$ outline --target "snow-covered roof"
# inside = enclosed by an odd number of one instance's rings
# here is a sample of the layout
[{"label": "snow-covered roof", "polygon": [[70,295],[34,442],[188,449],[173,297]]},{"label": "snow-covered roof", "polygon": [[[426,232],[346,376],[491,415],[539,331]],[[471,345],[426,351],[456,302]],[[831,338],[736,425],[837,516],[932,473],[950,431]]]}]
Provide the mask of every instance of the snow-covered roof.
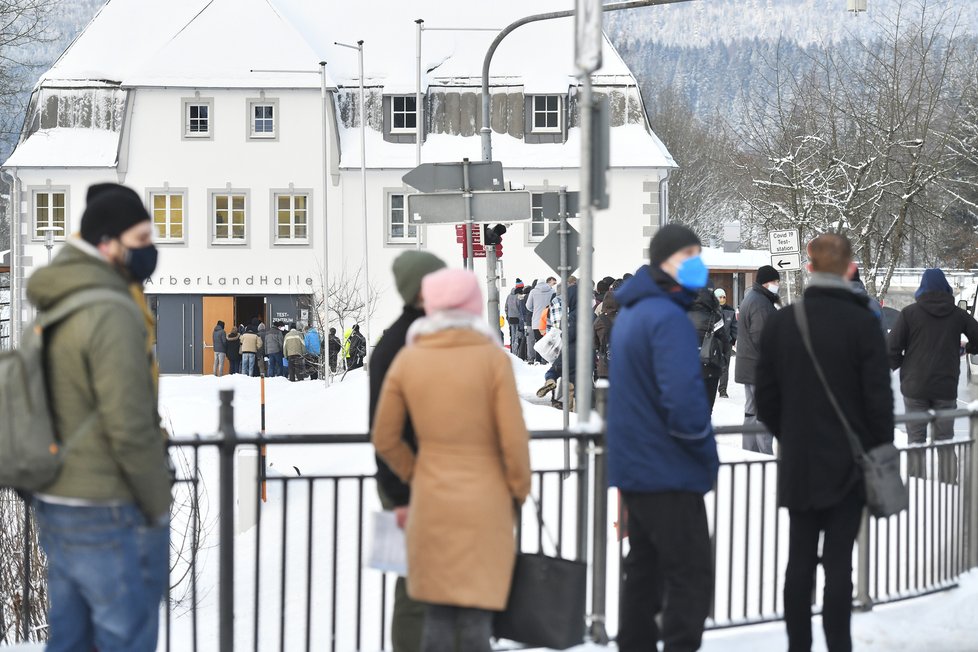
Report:
[{"label": "snow-covered roof", "polygon": [[[251,72],[255,70],[318,70],[319,61],[326,60],[329,85],[358,84],[357,52],[333,44],[337,41],[352,44],[364,39],[365,82],[396,92],[414,91],[416,68],[416,19],[424,17],[428,28],[500,28],[528,14],[573,8],[573,0],[495,0],[486,7],[468,2],[446,2],[442,0],[362,0],[342,5],[320,0],[110,0],[40,81],[66,85],[100,80],[130,86],[247,87],[316,87],[321,83],[318,75]],[[574,20],[569,18],[521,26],[504,40],[494,56],[491,71],[494,84],[525,85],[533,92],[542,92],[574,82]],[[483,57],[496,32],[431,30],[423,33],[422,64],[426,72],[424,85],[470,84],[481,76]],[[604,67],[595,75],[596,82],[635,84],[627,66],[605,38]]]},{"label": "snow-covered roof", "polygon": [[56,167],[60,168],[81,167],[114,167],[117,161],[120,133],[104,129],[90,128],[56,128],[37,131],[19,145],[5,163],[3,167]]},{"label": "snow-covered roof", "polygon": [[743,249],[739,252],[727,252],[719,248],[703,247],[702,256],[704,262],[709,268],[720,270],[756,271],[759,267],[771,264],[771,253],[767,250],[755,250]]},{"label": "snow-covered roof", "polygon": [[[504,134],[492,133],[493,159],[505,162],[517,162],[513,167],[558,169],[579,167],[581,147],[579,128],[571,128],[565,143],[552,143],[528,144],[523,140]],[[641,125],[631,124],[611,129],[610,155],[612,167],[643,167],[658,168],[675,167],[674,161],[660,141]],[[467,137],[444,134],[430,134],[422,145],[422,162],[459,161],[466,157],[478,161],[481,157],[481,141],[478,135]],[[414,168],[416,164],[416,148],[400,144],[385,142],[381,133],[368,128],[365,139],[367,168]],[[340,168],[358,168],[360,164],[360,129],[340,129],[342,155]]]}]

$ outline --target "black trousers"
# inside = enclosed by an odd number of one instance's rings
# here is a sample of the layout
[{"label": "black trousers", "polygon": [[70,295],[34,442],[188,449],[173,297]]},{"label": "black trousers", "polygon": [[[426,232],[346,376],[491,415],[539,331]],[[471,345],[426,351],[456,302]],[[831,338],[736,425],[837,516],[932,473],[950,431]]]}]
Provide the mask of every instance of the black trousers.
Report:
[{"label": "black trousers", "polygon": [[[630,551],[623,564],[624,578],[621,599],[621,620],[617,641],[619,652],[655,652],[658,641],[663,639],[665,652],[692,652],[699,649],[706,619],[709,614],[714,584],[711,547],[704,500],[701,494],[685,492],[646,493],[625,492],[623,496],[628,512]],[[662,632],[658,628],[654,616],[662,610]]]},{"label": "black trousers", "polygon": [[421,647],[421,652],[491,652],[491,641],[493,612],[480,609],[428,604],[424,619]]},{"label": "black trousers", "polygon": [[720,379],[717,375],[712,377],[704,377],[704,384],[707,398],[711,413],[711,415],[716,401],[718,390],[718,384]]},{"label": "black trousers", "polygon": [[852,648],[850,630],[852,591],[852,550],[860,525],[864,501],[856,488],[837,505],[823,509],[799,511],[790,510],[789,552],[784,588],[785,620],[789,644],[789,652],[810,652],[812,644],[811,617],[811,601],[814,588],[816,567],[820,560],[818,552],[819,538],[824,533],[822,546],[821,561],[825,576],[822,615],[824,632],[829,652],[850,652]]}]

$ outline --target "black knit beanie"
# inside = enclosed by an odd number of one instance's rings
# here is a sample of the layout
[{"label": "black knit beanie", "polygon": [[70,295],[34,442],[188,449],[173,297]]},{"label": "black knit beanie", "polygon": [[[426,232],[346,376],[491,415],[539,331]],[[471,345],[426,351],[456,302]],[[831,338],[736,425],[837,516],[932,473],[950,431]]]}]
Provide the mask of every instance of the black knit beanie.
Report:
[{"label": "black knit beanie", "polygon": [[81,238],[93,245],[97,245],[105,238],[116,238],[133,226],[151,218],[138,194],[130,188],[117,184],[98,184],[89,188],[86,208],[81,219]]},{"label": "black knit beanie", "polygon": [[769,265],[766,265],[759,268],[756,275],[756,282],[760,285],[780,280],[780,274],[775,268]]},{"label": "black knit beanie", "polygon": [[702,246],[699,238],[693,231],[686,227],[678,224],[667,224],[658,230],[650,243],[650,263],[654,266],[658,266],[678,251],[692,245]]}]

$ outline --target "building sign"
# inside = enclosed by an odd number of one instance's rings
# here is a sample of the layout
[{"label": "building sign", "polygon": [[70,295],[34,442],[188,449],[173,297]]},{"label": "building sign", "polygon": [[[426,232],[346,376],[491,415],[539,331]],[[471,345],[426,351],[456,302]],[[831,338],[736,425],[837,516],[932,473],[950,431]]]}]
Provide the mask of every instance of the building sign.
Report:
[{"label": "building sign", "polygon": [[313,279],[309,277],[303,278],[299,275],[276,276],[266,275],[250,275],[246,277],[234,276],[213,276],[209,275],[191,277],[167,275],[148,278],[145,285],[152,288],[163,287],[197,287],[201,286],[220,287],[246,287],[265,288],[270,287],[313,286]]}]

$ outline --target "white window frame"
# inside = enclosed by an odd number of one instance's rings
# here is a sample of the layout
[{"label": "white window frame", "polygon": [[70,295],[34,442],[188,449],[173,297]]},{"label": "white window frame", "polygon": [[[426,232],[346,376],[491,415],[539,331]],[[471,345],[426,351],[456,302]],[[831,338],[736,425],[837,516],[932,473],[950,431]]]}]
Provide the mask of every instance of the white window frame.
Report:
[{"label": "white window frame", "polygon": [[[186,140],[208,140],[213,138],[214,128],[214,101],[210,98],[184,98],[182,105],[182,137]],[[202,107],[207,107],[207,113],[207,132],[195,131],[191,131],[191,121],[194,119],[200,120],[201,118],[191,118],[192,107]]]},{"label": "white window frame", "polygon": [[[278,140],[280,118],[279,103],[277,99],[255,98],[247,101],[247,126],[248,138],[254,140]],[[270,120],[272,121],[272,130],[269,132],[260,132],[256,130],[256,122],[259,120]],[[254,111],[259,107],[268,107],[272,109],[272,118],[257,118]]]},{"label": "white window frame", "polygon": [[[414,134],[417,130],[418,113],[416,99],[416,95],[395,95],[391,96],[390,111],[390,132],[393,134]],[[408,116],[413,115],[415,120],[415,126],[409,127],[395,127],[395,116],[403,115],[406,123]],[[395,106],[398,100],[404,101],[405,109],[398,111]],[[412,112],[406,108],[409,101],[415,103],[415,108]]]},{"label": "white window frame", "polygon": [[[563,97],[559,95],[535,95],[531,97],[531,133],[562,133],[563,129]],[[549,115],[556,113],[556,126],[546,126],[546,119]],[[545,126],[537,127],[537,118],[539,114],[544,117]],[[550,109],[549,107],[550,100],[556,100],[556,109]],[[542,99],[545,103],[543,108],[538,108],[538,101]]]},{"label": "white window frame", "polygon": [[[418,236],[421,224],[411,224],[407,209],[407,191],[389,191],[387,195],[387,199],[385,203],[385,231],[387,244],[392,245],[406,244],[413,245],[418,242]],[[401,222],[398,223],[404,226],[404,234],[398,237],[394,233],[395,219],[396,211],[400,211]],[[395,197],[400,197],[401,207],[395,207]]]},{"label": "white window frame", "polygon": [[[248,191],[233,189],[214,190],[209,193],[209,213],[208,220],[210,224],[210,244],[214,246],[233,246],[247,245],[249,241],[249,216],[250,212],[249,195]],[[229,236],[224,238],[218,237],[218,225],[217,221],[218,201],[222,197],[228,197],[228,212],[229,210],[228,231]],[[236,210],[242,211],[243,238],[238,238],[229,237],[233,233],[234,219],[234,214]],[[239,209],[233,209],[233,198],[239,196],[243,198],[243,208]]]},{"label": "white window frame", "polygon": [[[275,245],[309,245],[311,241],[312,195],[310,190],[294,190],[272,191],[272,226],[273,230],[272,241]],[[279,234],[279,198],[289,198],[290,228],[290,237],[282,238]],[[305,200],[305,226],[306,235],[301,238],[295,237],[296,218],[295,198],[304,196]]]},{"label": "white window frame", "polygon": [[[168,189],[149,191],[149,211],[152,218],[154,241],[160,244],[181,244],[187,241],[187,192]],[[181,230],[182,234],[179,238],[170,235],[172,224],[172,197],[181,197]],[[157,229],[156,214],[156,197],[166,197],[165,214],[165,235],[160,235]]]},{"label": "white window frame", "polygon": [[[69,207],[69,192],[67,188],[61,187],[46,187],[32,190],[32,240],[42,242],[46,240],[45,232],[38,232],[39,227],[59,226],[54,220],[52,213],[54,207],[52,201],[55,195],[63,195],[63,216],[61,221],[62,233],[54,233],[54,241],[65,241],[68,231]],[[42,224],[39,218],[39,211],[38,198],[41,194],[47,196],[46,218]]]},{"label": "white window frame", "polygon": [[[542,203],[543,191],[531,191],[531,220],[527,224],[527,242],[532,243],[541,241],[553,230],[559,226],[560,222],[559,218],[550,220],[543,217],[543,208]],[[540,234],[535,233],[534,227],[539,227]]]}]

